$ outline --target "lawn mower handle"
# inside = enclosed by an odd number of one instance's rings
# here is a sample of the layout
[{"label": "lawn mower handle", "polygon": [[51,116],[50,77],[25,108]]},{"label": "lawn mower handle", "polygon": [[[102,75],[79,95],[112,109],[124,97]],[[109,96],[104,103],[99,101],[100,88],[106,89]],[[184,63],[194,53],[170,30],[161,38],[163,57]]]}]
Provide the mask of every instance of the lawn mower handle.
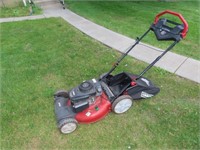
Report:
[{"label": "lawn mower handle", "polygon": [[[122,54],[120,58],[115,62],[113,66],[110,70],[110,71],[105,74],[101,79],[106,78],[112,73],[119,64],[134,47],[148,34],[151,30],[153,31],[151,27],[142,35],[142,36],[137,38],[132,46],[128,48],[126,52]],[[181,14],[168,10],[166,10],[156,15],[155,19],[153,24],[155,25],[159,21],[159,17],[165,14],[172,14],[170,15],[178,16],[179,18],[182,22],[184,26],[184,27],[183,31],[180,34],[182,38],[185,38],[188,30],[188,24]],[[140,78],[158,61],[169,51],[180,41],[175,39],[171,39],[174,40],[174,44],[173,42],[164,52],[162,52],[160,56],[159,56],[143,70],[138,76],[135,80],[138,80]],[[167,20],[175,24],[179,24],[169,20]]]},{"label": "lawn mower handle", "polygon": [[188,23],[187,22],[181,14],[179,13],[168,10],[166,10],[156,15],[154,22],[154,24],[156,24],[161,16],[165,14],[171,14],[171,15],[179,17],[179,18],[183,24],[184,26],[184,28],[181,34],[182,38],[185,38],[188,30]]}]

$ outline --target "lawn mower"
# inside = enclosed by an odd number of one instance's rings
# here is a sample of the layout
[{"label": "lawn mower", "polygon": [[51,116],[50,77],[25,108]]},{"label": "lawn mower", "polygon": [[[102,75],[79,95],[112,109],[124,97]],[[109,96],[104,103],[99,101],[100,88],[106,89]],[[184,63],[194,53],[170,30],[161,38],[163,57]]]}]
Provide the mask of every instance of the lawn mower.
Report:
[{"label": "lawn mower", "polygon": [[[62,134],[66,134],[71,133],[77,129],[78,123],[83,123],[87,124],[99,121],[112,111],[117,114],[122,114],[129,110],[133,104],[133,100],[144,99],[149,98],[156,95],[160,90],[159,88],[154,85],[151,81],[143,76],[146,72],[170,50],[180,41],[185,38],[188,30],[188,25],[187,23],[181,14],[167,10],[156,15],[155,20],[149,28],[141,37],[136,39],[135,43],[124,53],[121,56],[107,73],[102,74],[98,79],[93,79],[85,81],[76,87],[68,91],[62,90],[57,91],[54,95],[54,100],[55,114],[57,122],[57,125]],[[126,72],[122,72],[115,75],[111,74],[125,57],[150,31],[153,31],[158,41],[173,41],[173,43],[159,56],[150,64],[138,75]],[[159,18],[165,14],[169,14],[177,17],[181,20],[181,24],[164,18]]]}]

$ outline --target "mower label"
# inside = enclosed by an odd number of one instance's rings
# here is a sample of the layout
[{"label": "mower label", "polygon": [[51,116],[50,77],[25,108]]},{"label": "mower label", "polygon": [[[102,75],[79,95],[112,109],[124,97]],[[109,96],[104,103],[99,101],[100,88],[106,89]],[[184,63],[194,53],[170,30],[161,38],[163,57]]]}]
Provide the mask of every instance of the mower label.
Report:
[{"label": "mower label", "polygon": [[91,112],[87,112],[86,115],[88,118],[91,114]]},{"label": "mower label", "polygon": [[144,98],[149,98],[153,96],[152,94],[147,93],[143,91],[141,93],[141,97]]}]

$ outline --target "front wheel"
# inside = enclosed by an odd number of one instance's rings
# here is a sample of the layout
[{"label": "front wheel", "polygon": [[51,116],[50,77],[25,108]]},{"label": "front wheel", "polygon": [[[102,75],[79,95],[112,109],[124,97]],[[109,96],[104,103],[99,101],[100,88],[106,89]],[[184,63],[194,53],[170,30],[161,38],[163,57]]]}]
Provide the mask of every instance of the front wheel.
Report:
[{"label": "front wheel", "polygon": [[75,131],[78,125],[78,121],[77,123],[76,119],[72,118],[70,118],[62,120],[59,124],[59,126],[61,133],[66,134],[67,134],[71,133]]},{"label": "front wheel", "polygon": [[133,104],[133,101],[131,96],[127,95],[123,95],[119,97],[112,103],[112,111],[116,113],[117,114],[121,114],[129,110]]},{"label": "front wheel", "polygon": [[55,96],[58,97],[63,97],[68,98],[69,97],[68,92],[69,91],[64,90],[60,90],[58,91],[54,94],[54,98]]}]

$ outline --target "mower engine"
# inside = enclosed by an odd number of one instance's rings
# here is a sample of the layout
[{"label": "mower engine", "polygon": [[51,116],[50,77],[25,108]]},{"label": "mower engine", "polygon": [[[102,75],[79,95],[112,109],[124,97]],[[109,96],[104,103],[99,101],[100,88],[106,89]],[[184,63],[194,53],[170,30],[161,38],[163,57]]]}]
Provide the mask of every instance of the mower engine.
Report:
[{"label": "mower engine", "polygon": [[95,102],[96,98],[102,94],[102,88],[100,84],[96,79],[92,79],[92,80],[85,81],[79,85],[79,86],[72,89],[69,93],[69,99],[70,97],[72,107],[74,112],[76,113],[81,112],[86,109],[92,104]]}]

